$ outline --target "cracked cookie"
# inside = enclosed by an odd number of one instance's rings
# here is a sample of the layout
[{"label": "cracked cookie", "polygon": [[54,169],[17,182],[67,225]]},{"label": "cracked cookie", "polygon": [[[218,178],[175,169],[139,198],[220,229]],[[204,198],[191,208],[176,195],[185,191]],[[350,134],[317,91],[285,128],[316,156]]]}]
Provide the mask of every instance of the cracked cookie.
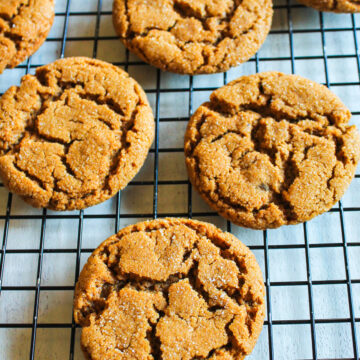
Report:
[{"label": "cracked cookie", "polygon": [[14,86],[7,90],[0,100],[0,174],[6,186],[13,192],[35,207],[44,207],[56,210],[67,210],[80,209],[100,203],[112,197],[134,177],[143,164],[154,137],[154,119],[144,91],[126,72],[110,64],[97,60],[79,57],[63,59],[37,69],[36,74],[24,76],[19,87]]},{"label": "cracked cookie", "polygon": [[360,0],[297,0],[301,3],[309,7],[311,7],[317,10],[322,11],[340,13],[355,13],[360,12]]},{"label": "cracked cookie", "polygon": [[114,0],[113,7],[113,20],[115,29],[126,47],[146,62],[163,70],[184,74],[201,74],[223,72],[246,61],[256,53],[264,41],[270,29],[273,13],[271,0],[154,0],[150,1],[134,0]]},{"label": "cracked cookie", "polygon": [[338,97],[325,87],[302,77],[274,72],[268,72],[242,77],[213,92],[209,102],[205,103],[198,109],[189,122],[185,137],[185,150],[186,164],[191,182],[208,204],[221,215],[238,225],[258,229],[274,228],[287,224],[297,224],[308,220],[330,209],[342,196],[353,178],[357,164],[360,158],[360,139],[356,127],[348,125],[351,114]]},{"label": "cracked cookie", "polygon": [[11,68],[15,67],[22,62],[29,56],[36,52],[45,40],[51,28],[54,18],[54,0],[0,0],[0,73],[2,73],[6,67]]},{"label": "cracked cookie", "polygon": [[190,360],[195,359],[242,359],[251,352],[261,331],[265,314],[264,287],[261,271],[252,252],[230,233],[225,233],[211,224],[192,220],[168,218],[139,223],[125,228],[101,244],[89,258],[81,273],[75,290],[74,309],[74,320],[82,326],[81,345],[86,357],[93,360],[122,359]]}]

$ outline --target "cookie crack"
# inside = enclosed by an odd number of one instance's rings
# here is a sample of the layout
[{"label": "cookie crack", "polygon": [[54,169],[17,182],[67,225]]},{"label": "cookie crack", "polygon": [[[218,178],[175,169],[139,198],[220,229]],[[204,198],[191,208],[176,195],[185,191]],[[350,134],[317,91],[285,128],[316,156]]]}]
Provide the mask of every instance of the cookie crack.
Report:
[{"label": "cookie crack", "polygon": [[[156,334],[156,327],[157,323],[154,324],[149,321],[148,322],[150,327],[151,327],[150,331],[147,332],[146,338],[148,341],[150,345],[150,356],[152,356],[154,360],[162,360],[163,358],[162,359],[161,343],[159,338]],[[157,311],[154,307],[154,311],[159,315],[158,322],[162,316],[163,317],[163,315],[161,315],[159,311]]]},{"label": "cookie crack", "polygon": [[[0,13],[0,18],[7,24],[8,28],[9,29],[3,29],[3,32],[0,32],[0,37],[6,38],[7,39],[13,42],[17,51],[21,50],[21,44],[23,40],[23,37],[14,33],[13,32],[14,23],[14,19],[21,14],[22,10],[30,7],[30,0],[28,0],[24,3],[22,3],[18,5],[15,12],[12,16],[8,16],[8,14],[4,13]],[[36,43],[37,39],[29,39],[28,43],[29,43],[30,46]],[[7,66],[12,60],[16,55],[15,53],[14,56],[10,59],[6,65]]]},{"label": "cookie crack", "polygon": [[44,182],[39,178],[32,174],[28,171],[24,169],[22,169],[14,160],[13,165],[16,170],[22,173],[30,180],[36,183],[42,190],[47,191],[49,190],[47,189],[46,188],[46,183]]},{"label": "cookie crack", "polygon": [[[213,300],[209,297],[209,293],[205,289],[203,284],[198,279],[198,261],[192,259],[193,261],[186,273],[179,272],[171,275],[165,280],[161,281],[129,272],[123,273],[117,268],[117,264],[121,264],[121,256],[117,253],[115,262],[113,259],[114,265],[109,265],[107,261],[108,255],[102,254],[106,256],[106,258],[102,260],[116,281],[114,284],[103,284],[104,290],[101,295],[107,298],[113,290],[118,291],[125,287],[129,287],[138,291],[145,291],[152,292],[161,291],[166,294],[171,286],[186,278],[188,279],[191,286],[210,306],[217,306],[212,304]],[[239,280],[239,291],[244,282],[243,274],[246,274],[247,272],[242,263],[226,250],[230,250],[230,246],[222,246],[213,239],[212,240],[213,244],[219,248],[222,258],[233,261],[236,263],[240,271]],[[196,242],[192,248],[185,252],[182,263],[185,263],[187,259],[191,257],[192,254],[198,250]],[[222,288],[218,290],[225,292],[230,299],[233,295],[234,289]],[[195,231],[198,236],[204,236],[196,229],[185,225],[190,229]],[[245,298],[243,302],[250,304]]]},{"label": "cookie crack", "polygon": [[[217,201],[221,201],[225,206],[226,204],[229,208],[233,208],[246,214],[248,211],[247,207],[238,203],[232,201],[230,197],[225,196],[219,189],[219,185],[216,177],[208,177],[209,181],[213,180],[215,188],[212,190],[205,191],[202,189],[198,190],[203,194],[205,199],[213,199],[213,194],[215,194]],[[282,196],[280,194],[281,198],[275,196],[266,204],[262,205],[260,208],[252,210],[255,215],[262,210],[266,210],[272,201],[276,203],[283,211],[285,216],[289,219],[294,217],[291,204],[285,199],[282,200]],[[195,167],[196,179],[200,179],[202,171],[200,169],[199,162],[199,158],[193,154],[194,151],[197,145],[191,150],[191,154],[187,153],[187,157],[191,158],[195,160]],[[225,136],[230,133],[234,133],[238,135],[242,135],[240,131],[227,131],[220,135],[211,141],[212,143],[218,141]],[[253,142],[254,146],[254,150],[250,151],[256,151],[261,153],[265,153],[260,149],[259,144],[258,146]],[[274,162],[273,153],[264,152],[270,157],[268,158],[272,157],[272,162]],[[243,155],[244,157],[250,150]],[[201,124],[198,128],[201,128]],[[293,178],[292,182],[295,180]],[[200,139],[198,143],[201,141]],[[231,155],[229,152],[229,156]]]},{"label": "cookie crack", "polygon": [[[175,45],[181,50],[184,51],[184,45],[196,43],[197,44],[208,45],[216,48],[219,43],[224,40],[227,39],[235,40],[253,31],[258,23],[256,23],[247,29],[240,32],[233,36],[225,35],[229,33],[228,29],[221,30],[218,36],[213,40],[190,40],[184,41],[180,40],[173,34],[176,41]],[[156,30],[162,32],[170,32],[175,28],[178,23],[178,19],[171,25],[165,29],[160,27],[152,26],[146,27],[145,31],[139,33],[128,29],[126,36],[120,36],[120,39],[128,43],[129,41],[134,39],[138,37],[145,38],[149,36],[152,31]],[[205,32],[207,30],[204,28]]]},{"label": "cookie crack", "polygon": [[[216,18],[220,26],[222,23],[229,24],[235,13],[238,7],[242,6],[243,2],[242,0],[237,0],[233,1],[230,9],[225,12],[225,16],[221,16],[211,15],[209,5],[205,4],[204,10],[206,14],[205,16],[192,11],[190,4],[186,10],[186,4],[180,5],[179,1],[175,0],[174,5],[174,11],[183,19],[193,18],[201,22],[204,31],[212,31],[207,22],[209,19]],[[248,29],[234,36],[228,36],[229,30],[227,25],[225,29],[221,29],[217,38],[213,41],[188,41],[191,42],[195,42],[205,44],[212,44],[216,46],[219,42],[226,38],[234,39],[238,38],[247,33],[251,29]],[[255,13],[260,16],[255,8]],[[163,31],[170,31],[171,28],[168,29]],[[254,9],[250,9],[251,12],[254,12]],[[250,28],[253,29],[254,25]]]},{"label": "cookie crack", "polygon": [[233,130],[228,130],[223,133],[219,135],[213,139],[212,138],[211,143],[214,143],[220,140],[226,136],[230,134],[240,135],[240,136],[244,135],[239,131]]},{"label": "cookie crack", "polygon": [[0,13],[0,18],[1,18],[5,21],[9,23],[11,29],[12,22],[15,17],[19,15],[23,8],[28,8],[30,5],[30,0],[26,0],[25,2],[18,5],[15,12],[12,16],[9,17],[6,13]]},{"label": "cookie crack", "polygon": [[[290,103],[283,97],[274,99],[275,95],[272,94],[266,91],[262,80],[259,80],[258,86],[259,94],[258,100],[260,104],[252,102],[240,105],[236,110],[237,112],[246,111],[251,111],[256,113],[263,118],[271,117],[277,121],[285,120],[290,123],[297,124],[302,121],[310,120],[318,123],[317,117],[325,117],[328,123],[326,124],[322,124],[323,131],[327,125],[334,125],[343,132],[341,128],[337,126],[335,121],[333,120],[334,116],[333,112],[313,113],[306,112],[306,116],[292,116],[279,108],[275,110],[270,107],[275,100],[280,100],[286,106],[290,108],[294,106],[294,104]],[[220,115],[224,116],[232,114],[232,110],[229,109],[229,105],[224,101],[220,100],[218,104],[212,103],[207,103],[206,106],[209,110],[216,112]],[[262,104],[260,97],[266,98],[266,102]]]},{"label": "cookie crack", "polygon": [[111,191],[109,183],[110,182],[110,178],[116,174],[118,166],[121,160],[121,156],[120,156],[122,152],[127,152],[131,144],[127,139],[128,134],[131,132],[136,133],[135,126],[135,120],[138,113],[138,108],[141,104],[139,100],[135,107],[134,111],[133,111],[129,120],[127,121],[123,121],[120,129],[121,133],[120,142],[121,140],[121,147],[113,152],[110,156],[110,167],[108,173],[105,178],[104,181],[103,189],[107,189]]},{"label": "cookie crack", "polygon": [[[238,112],[245,112],[249,111],[255,113],[259,116],[258,120],[266,118],[271,118],[277,121],[286,121],[297,126],[299,122],[308,120],[317,121],[310,117],[297,117],[296,119],[282,115],[277,115],[272,111],[268,109],[273,98],[269,98],[266,105],[258,106],[260,105],[252,104],[241,106],[238,110]],[[196,137],[196,141],[191,141],[190,149],[186,149],[186,155],[191,157],[195,149],[198,146],[202,139],[201,134],[201,128],[206,121],[208,116],[203,115],[200,121],[196,124],[197,132]],[[232,115],[228,112],[224,111],[224,105],[220,104],[216,105],[214,104],[209,103],[202,105],[209,110],[215,112],[221,116]],[[236,130],[227,131],[227,130],[218,136],[219,140],[229,132],[237,133],[241,136],[241,132],[237,132]],[[313,136],[316,136],[323,139],[324,134],[309,133],[310,130],[306,129],[302,129],[303,131],[308,133]],[[341,130],[344,135],[344,131],[340,128],[336,126],[336,128]],[[325,131],[325,126],[323,126],[321,131]],[[325,116],[327,116],[323,114],[317,114]],[[217,141],[216,137],[213,141]]]},{"label": "cookie crack", "polygon": [[[79,93],[81,94],[77,94],[81,99],[95,103],[97,105],[101,106],[105,106],[121,117],[125,116],[124,115],[124,114],[120,107],[111,99],[104,100],[99,98],[98,96],[89,94],[83,94]],[[100,117],[97,117],[96,120],[104,124],[110,130],[116,130],[116,127],[112,127],[112,125],[104,119]]]},{"label": "cookie crack", "polygon": [[[105,105],[111,110],[119,116],[124,117],[125,115],[119,104],[118,104],[111,98],[107,98],[101,95],[91,94],[76,92],[77,96],[84,100],[93,101],[97,105]],[[85,92],[85,84],[81,82],[71,82],[59,81],[57,85],[61,90],[58,94],[50,99],[53,102],[60,100],[64,93],[69,90],[80,89]]]},{"label": "cookie crack", "polygon": [[126,37],[130,35],[129,30],[130,32],[130,22],[129,13],[128,4],[128,0],[125,0],[124,3],[125,10],[126,22],[127,27],[126,32]]}]

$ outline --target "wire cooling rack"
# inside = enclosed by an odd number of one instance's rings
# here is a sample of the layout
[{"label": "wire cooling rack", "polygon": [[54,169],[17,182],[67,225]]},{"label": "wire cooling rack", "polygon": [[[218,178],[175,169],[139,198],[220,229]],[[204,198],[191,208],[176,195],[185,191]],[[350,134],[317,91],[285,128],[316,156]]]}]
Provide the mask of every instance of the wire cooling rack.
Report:
[{"label": "wire cooling rack", "polygon": [[360,327],[360,177],[359,172],[342,201],[327,213],[305,224],[262,232],[243,229],[230,224],[211,211],[190,187],[185,170],[182,143],[187,120],[197,106],[207,99],[212,90],[241,75],[268,70],[276,70],[303,75],[325,84],[338,94],[353,112],[353,122],[360,124],[360,61],[359,57],[360,15],[344,15],[324,14],[286,0],[275,2],[275,12],[272,30],[266,42],[257,55],[248,62],[224,74],[192,77],[163,73],[141,62],[122,47],[113,30],[111,20],[111,0],[57,0],[55,22],[48,39],[38,52],[16,69],[6,71],[0,77],[0,93],[4,92],[10,85],[17,84],[25,73],[32,73],[36,67],[65,56],[88,56],[106,60],[125,69],[143,85],[153,107],[156,123],[156,138],[148,158],[142,170],[126,189],[108,202],[83,211],[63,213],[34,209],[0,187],[0,227],[2,234],[0,269],[0,359],[83,359],[79,345],[80,331],[72,317],[72,301],[74,285],[87,258],[100,242],[124,226],[145,219],[167,216],[191,217],[211,222],[237,236],[253,250],[262,268],[267,292],[267,315],[263,331],[254,351],[248,359],[359,359]]}]

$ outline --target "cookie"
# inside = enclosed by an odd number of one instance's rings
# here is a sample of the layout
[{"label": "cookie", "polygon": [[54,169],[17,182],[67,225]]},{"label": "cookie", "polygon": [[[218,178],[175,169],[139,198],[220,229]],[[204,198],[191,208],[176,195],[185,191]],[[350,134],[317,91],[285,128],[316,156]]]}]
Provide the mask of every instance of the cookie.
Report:
[{"label": "cookie", "polygon": [[224,72],[230,68],[246,61],[255,54],[264,41],[270,29],[273,13],[271,0],[155,0],[151,1],[133,0],[114,0],[113,7],[113,20],[115,28],[125,46],[146,62],[163,70],[184,74],[200,74]]},{"label": "cookie", "polygon": [[0,100],[0,174],[6,186],[13,192],[35,207],[44,207],[55,210],[65,210],[82,209],[107,200],[128,184],[142,166],[154,138],[154,119],[144,91],[126,72],[112,65],[102,61],[79,57],[63,59],[37,69],[36,74],[23,76],[20,87],[14,86],[7,90]]},{"label": "cookie", "polygon": [[340,13],[355,13],[360,12],[360,0],[297,0],[301,3],[307,6],[315,9],[320,11]]},{"label": "cookie", "polygon": [[15,67],[22,62],[29,56],[36,52],[45,40],[51,28],[54,18],[54,0],[0,0],[0,73],[2,73],[6,67],[11,68]]},{"label": "cookie", "polygon": [[189,122],[185,138],[185,150],[186,164],[191,182],[208,204],[221,215],[238,225],[258,229],[276,228],[282,225],[295,224],[306,221],[330,209],[342,196],[352,180],[360,155],[360,138],[355,126],[348,126],[351,114],[338,97],[325,87],[302,77],[274,72],[266,72],[254,75],[242,77],[213,92],[209,102],[205,103],[198,109]]},{"label": "cookie", "polygon": [[86,357],[93,360],[122,359],[160,359],[164,360],[199,359],[242,359],[251,352],[261,331],[265,314],[264,287],[261,271],[252,252],[233,235],[222,231],[210,224],[193,220],[168,218],[139,223],[125,228],[101,244],[89,258],[81,273],[75,290],[74,309],[74,320],[82,326],[81,344]]}]

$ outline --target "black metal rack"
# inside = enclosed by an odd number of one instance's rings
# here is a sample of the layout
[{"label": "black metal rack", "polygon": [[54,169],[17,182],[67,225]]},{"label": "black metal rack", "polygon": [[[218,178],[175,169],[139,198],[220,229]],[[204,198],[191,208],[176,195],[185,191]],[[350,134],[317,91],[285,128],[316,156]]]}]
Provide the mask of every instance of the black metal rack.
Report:
[{"label": "black metal rack", "polygon": [[[25,352],[30,359],[36,359],[36,342],[38,329],[69,329],[69,359],[75,359],[76,337],[80,330],[74,322],[64,323],[39,323],[39,304],[41,291],[73,291],[74,286],[46,286],[41,283],[44,254],[75,254],[75,283],[81,269],[81,254],[90,254],[93,249],[82,247],[84,221],[88,219],[113,219],[115,223],[114,233],[119,230],[121,219],[153,218],[171,216],[204,218],[215,216],[213,212],[197,212],[193,210],[193,197],[191,185],[188,180],[176,180],[168,181],[159,179],[159,153],[182,153],[184,148],[165,148],[160,146],[159,136],[161,122],[187,122],[187,117],[170,118],[161,116],[161,94],[168,92],[188,93],[188,115],[192,115],[194,108],[194,96],[200,91],[211,91],[216,87],[194,87],[194,77],[188,76],[188,87],[165,88],[161,86],[162,73],[157,69],[156,76],[156,87],[145,92],[156,97],[154,112],[156,123],[156,133],[154,146],[151,152],[154,158],[154,166],[153,181],[131,181],[135,192],[137,186],[149,186],[153,188],[153,211],[148,213],[121,213],[121,195],[116,195],[116,209],[114,214],[89,214],[85,212],[49,214],[47,210],[38,215],[26,215],[12,214],[13,197],[10,193],[7,199],[6,214],[0,216],[0,221],[4,222],[0,264],[0,297],[3,292],[22,291],[35,293],[32,322],[0,323],[0,329],[15,329],[22,328],[31,329],[29,344],[18,344],[18,346],[27,347]],[[338,214],[340,221],[341,238],[336,242],[311,243],[308,238],[308,224],[303,224],[303,243],[270,244],[267,230],[262,233],[262,244],[250,245],[250,249],[263,252],[264,264],[264,275],[267,294],[267,316],[263,332],[267,333],[266,340],[268,348],[266,356],[270,359],[277,359],[275,341],[277,336],[274,329],[286,325],[300,326],[307,325],[310,332],[312,359],[320,359],[317,349],[319,335],[317,329],[318,324],[348,324],[351,329],[351,358],[359,358],[359,347],[358,342],[360,318],[355,315],[354,284],[360,284],[360,279],[351,278],[349,262],[349,248],[360,246],[360,240],[356,242],[347,242],[345,213],[352,212],[360,213],[360,205],[355,207],[344,207],[340,201],[339,206],[329,210]],[[288,1],[282,5],[275,5],[275,11],[285,11],[287,18],[287,30],[272,30],[271,34],[287,35],[290,46],[290,56],[261,58],[258,54],[250,60],[258,72],[261,63],[272,61],[290,61],[291,71],[295,73],[298,60],[322,60],[324,66],[325,84],[332,89],[338,86],[360,86],[360,57],[359,46],[360,22],[355,15],[345,15],[351,19],[351,26],[324,27],[324,14],[318,13],[320,27],[301,29],[294,28],[292,18],[294,13],[304,6]],[[71,12],[71,0],[66,0],[66,11],[56,13],[57,17],[64,18],[63,36],[59,37],[49,37],[46,42],[61,42],[60,56],[64,57],[66,44],[75,41],[93,41],[93,57],[97,58],[99,41],[117,39],[116,36],[99,36],[101,16],[111,15],[111,11],[103,11],[103,0],[97,0],[97,10],[90,12]],[[272,289],[283,286],[292,287],[302,286],[307,288],[309,314],[308,318],[285,320],[272,320]],[[271,281],[269,253],[274,250],[300,249],[304,251],[306,264],[306,279],[301,281]],[[340,284],[346,287],[347,304],[338,305],[348,307],[349,316],[344,318],[317,318],[314,309],[314,286]],[[310,256],[312,249],[341,248],[344,257],[345,279],[313,280]],[[8,254],[35,254],[37,258],[36,282],[31,286],[21,286],[3,285],[4,271],[6,267],[6,258]],[[14,220],[36,220],[41,222],[39,245],[34,249],[7,249],[10,222]],[[45,243],[47,222],[53,219],[72,219],[77,221],[77,241],[76,248],[46,248]],[[172,213],[163,213],[158,210],[159,186],[187,186],[187,211]],[[357,65],[357,73],[353,73],[353,82],[330,82],[328,63],[329,59],[342,59],[355,57]],[[311,56],[296,56],[294,49],[294,35],[299,33],[320,34],[322,45],[322,54]],[[331,32],[353,32],[354,52],[347,54],[327,54],[325,34]],[[73,16],[90,16],[96,16],[95,36],[87,37],[72,37],[68,36],[69,19]],[[126,51],[126,61],[113,63],[127,70],[131,66],[145,65],[141,62],[130,60],[130,55]],[[30,58],[25,65],[20,65],[27,73],[41,64],[34,64]],[[232,225],[227,221],[227,230],[232,232]],[[223,84],[227,82],[226,72],[223,76]],[[52,358],[49,353],[40,358]],[[359,181],[360,175],[356,175],[355,181]],[[354,115],[360,115],[360,112],[353,112]]]}]

